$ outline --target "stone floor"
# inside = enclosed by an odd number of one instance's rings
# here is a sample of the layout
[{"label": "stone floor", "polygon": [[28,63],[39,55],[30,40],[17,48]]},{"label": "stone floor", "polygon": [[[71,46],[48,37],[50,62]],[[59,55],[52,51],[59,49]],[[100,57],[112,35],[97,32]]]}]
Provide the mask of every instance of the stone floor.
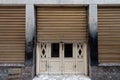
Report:
[{"label": "stone floor", "polygon": [[91,80],[89,77],[81,75],[41,75],[36,77],[32,80]]}]

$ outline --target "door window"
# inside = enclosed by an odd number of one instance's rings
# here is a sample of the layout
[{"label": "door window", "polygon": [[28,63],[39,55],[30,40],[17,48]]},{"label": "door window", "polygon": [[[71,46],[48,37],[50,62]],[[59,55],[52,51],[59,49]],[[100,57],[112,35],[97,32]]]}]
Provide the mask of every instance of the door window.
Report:
[{"label": "door window", "polygon": [[59,57],[59,43],[52,43],[51,46],[51,57]]},{"label": "door window", "polygon": [[71,43],[65,43],[64,46],[64,56],[65,58],[69,57],[73,57],[73,44]]}]

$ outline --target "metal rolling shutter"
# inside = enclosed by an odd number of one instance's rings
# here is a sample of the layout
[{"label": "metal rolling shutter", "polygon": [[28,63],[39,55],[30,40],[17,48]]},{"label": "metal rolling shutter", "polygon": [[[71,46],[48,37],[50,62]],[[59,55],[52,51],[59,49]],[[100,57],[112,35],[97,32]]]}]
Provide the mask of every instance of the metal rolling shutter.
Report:
[{"label": "metal rolling shutter", "polygon": [[99,25],[98,30],[98,44],[99,46],[98,45],[99,51],[98,49],[99,55],[99,62],[102,63],[120,63],[120,7],[99,7],[98,10],[98,27]]},{"label": "metal rolling shutter", "polygon": [[15,7],[10,6],[6,7],[7,6],[0,6],[0,63],[9,63],[7,64],[16,63],[24,63],[25,55],[24,57],[25,51],[25,7],[19,7],[13,6]]},{"label": "metal rolling shutter", "polygon": [[87,11],[86,7],[37,7],[37,40],[38,42],[45,41],[51,42],[58,41],[65,41],[69,42],[73,41],[71,42],[78,41],[86,41],[87,29],[87,20],[86,15],[87,17]]}]

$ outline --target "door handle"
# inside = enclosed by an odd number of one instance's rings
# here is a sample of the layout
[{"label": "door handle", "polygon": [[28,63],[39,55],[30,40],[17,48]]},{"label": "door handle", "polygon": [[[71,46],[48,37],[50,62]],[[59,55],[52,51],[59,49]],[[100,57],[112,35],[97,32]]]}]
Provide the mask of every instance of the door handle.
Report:
[{"label": "door handle", "polygon": [[76,65],[74,65],[74,68],[76,68]]},{"label": "door handle", "polygon": [[62,41],[60,42],[62,45],[62,50],[64,50],[64,43]]},{"label": "door handle", "polygon": [[64,50],[64,43],[62,43],[62,50]]},{"label": "door handle", "polygon": [[47,64],[46,65],[46,68],[49,68],[52,67]]}]

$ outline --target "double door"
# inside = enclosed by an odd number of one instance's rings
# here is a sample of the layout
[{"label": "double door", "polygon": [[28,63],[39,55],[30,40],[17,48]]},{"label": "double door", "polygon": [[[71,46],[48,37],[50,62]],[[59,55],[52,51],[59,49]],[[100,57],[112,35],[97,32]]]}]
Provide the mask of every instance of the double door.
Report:
[{"label": "double door", "polygon": [[46,43],[42,42],[44,43],[38,43],[37,48],[37,73],[40,74],[86,74],[87,69],[86,60],[87,59],[86,52],[86,44],[84,43],[62,43],[64,42],[58,43]]},{"label": "double door", "polygon": [[52,43],[51,46],[51,50],[50,48],[51,52],[49,62],[50,68],[49,72],[54,74],[55,73],[61,74],[60,73],[62,74],[69,73],[75,73],[75,55],[73,54],[74,50],[73,48],[74,44],[70,43]]}]

